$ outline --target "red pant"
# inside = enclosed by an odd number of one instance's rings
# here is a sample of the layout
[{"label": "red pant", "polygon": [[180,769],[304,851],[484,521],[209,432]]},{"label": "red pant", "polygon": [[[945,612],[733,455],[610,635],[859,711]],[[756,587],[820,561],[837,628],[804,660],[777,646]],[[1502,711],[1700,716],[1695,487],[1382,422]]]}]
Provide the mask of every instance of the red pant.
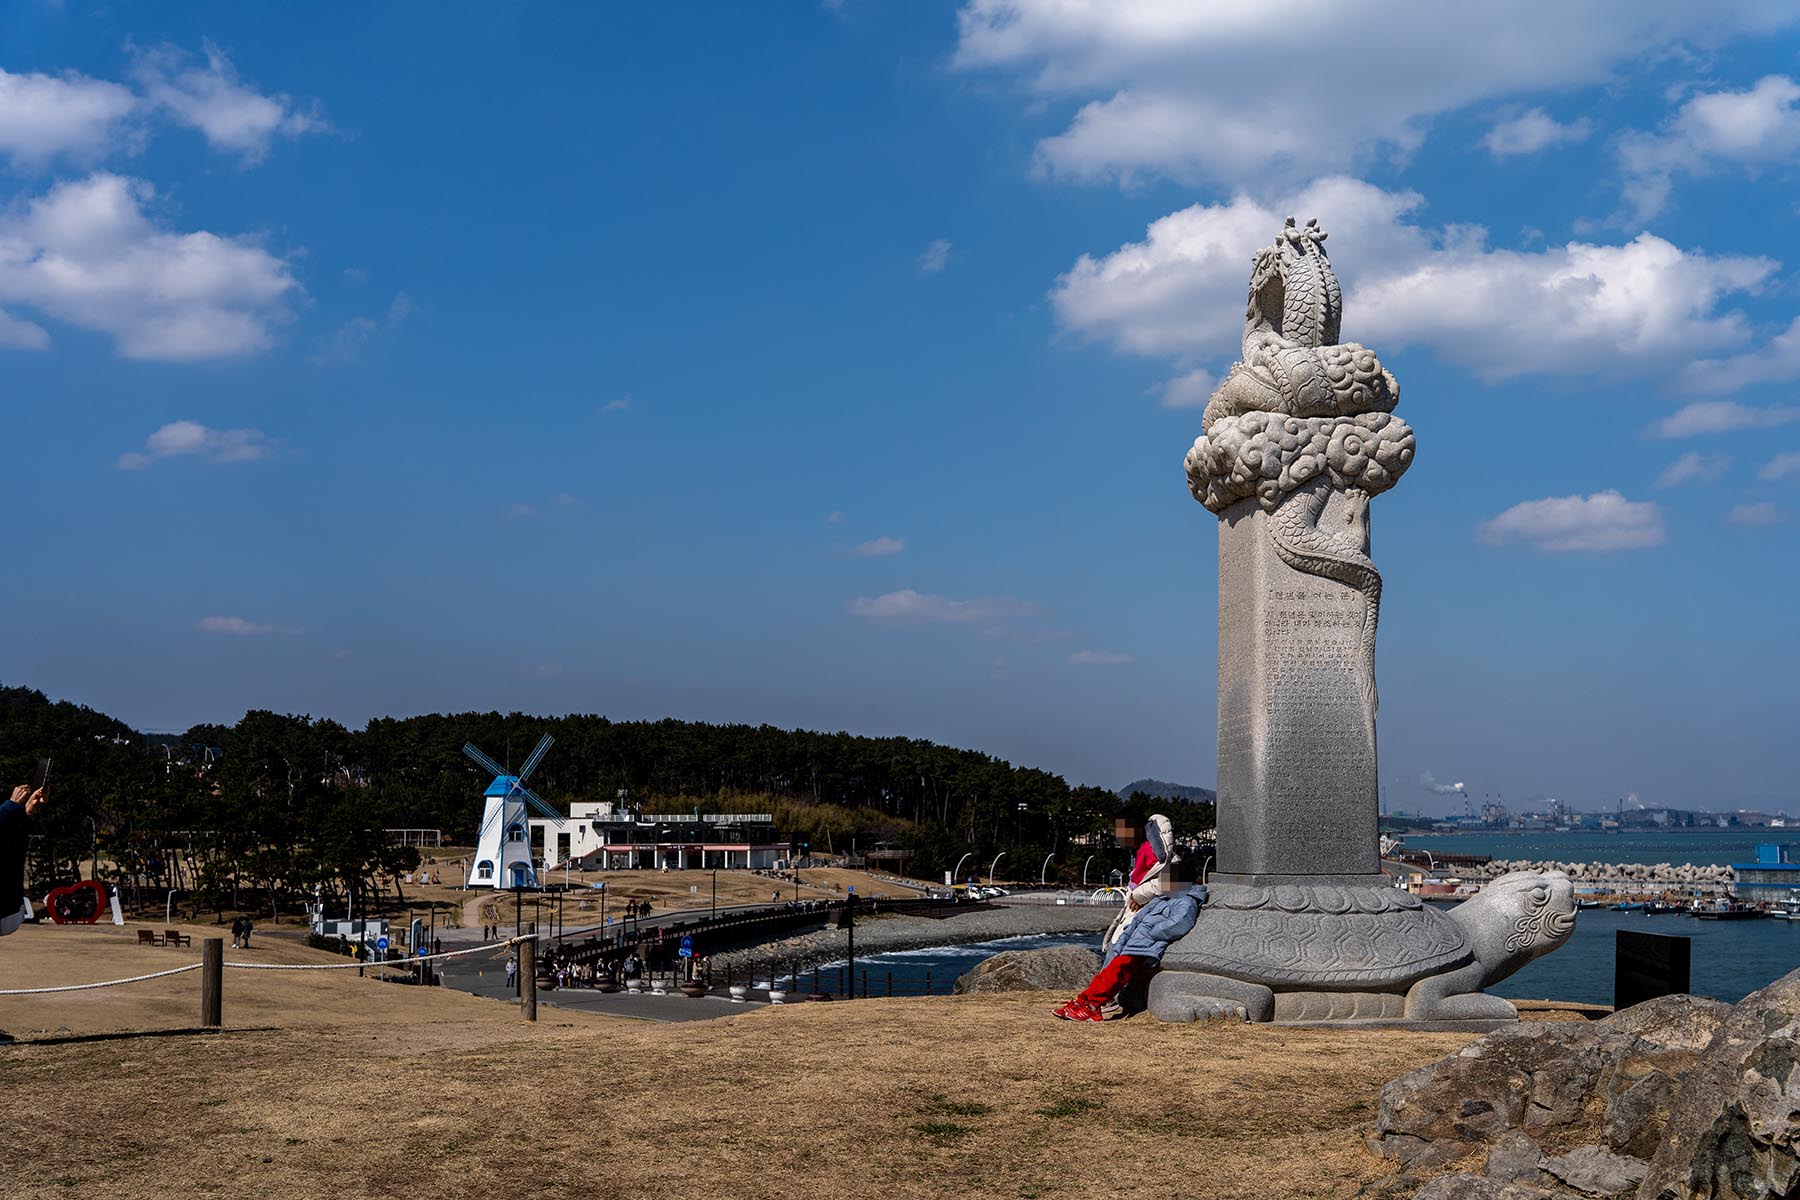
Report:
[{"label": "red pant", "polygon": [[1113,999],[1126,989],[1147,979],[1158,967],[1157,959],[1120,954],[1105,964],[1077,999],[1081,1003],[1097,1008]]}]

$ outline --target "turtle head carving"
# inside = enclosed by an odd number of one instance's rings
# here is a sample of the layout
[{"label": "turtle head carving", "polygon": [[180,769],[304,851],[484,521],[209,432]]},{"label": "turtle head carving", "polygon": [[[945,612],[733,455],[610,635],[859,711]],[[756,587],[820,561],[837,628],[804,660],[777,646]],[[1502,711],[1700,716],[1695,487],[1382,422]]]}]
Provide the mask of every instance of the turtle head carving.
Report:
[{"label": "turtle head carving", "polygon": [[1516,871],[1499,877],[1483,886],[1478,895],[1458,906],[1451,915],[1464,930],[1475,957],[1485,967],[1484,987],[1506,978],[1528,962],[1563,945],[1573,933],[1576,911],[1571,880],[1564,872]]}]

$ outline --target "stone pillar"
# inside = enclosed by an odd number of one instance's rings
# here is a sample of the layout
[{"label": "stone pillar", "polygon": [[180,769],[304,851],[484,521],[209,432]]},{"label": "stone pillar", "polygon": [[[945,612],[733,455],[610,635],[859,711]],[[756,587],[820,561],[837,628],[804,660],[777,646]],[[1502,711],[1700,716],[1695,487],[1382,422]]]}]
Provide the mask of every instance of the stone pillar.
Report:
[{"label": "stone pillar", "polygon": [[[1222,882],[1275,884],[1297,876],[1369,883],[1379,874],[1378,795],[1374,715],[1363,692],[1365,596],[1339,580],[1297,571],[1278,556],[1269,529],[1271,517],[1254,498],[1238,501],[1221,514],[1219,552],[1218,879]],[[1366,546],[1367,505],[1349,506],[1343,493],[1333,491],[1318,524],[1357,532]]]}]

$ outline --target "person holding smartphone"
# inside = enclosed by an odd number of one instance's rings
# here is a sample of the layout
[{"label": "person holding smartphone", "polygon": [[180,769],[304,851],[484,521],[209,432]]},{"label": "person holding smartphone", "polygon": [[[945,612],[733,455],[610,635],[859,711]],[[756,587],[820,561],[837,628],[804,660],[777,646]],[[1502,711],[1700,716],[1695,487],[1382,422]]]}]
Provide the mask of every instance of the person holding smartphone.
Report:
[{"label": "person holding smartphone", "polygon": [[39,812],[47,801],[45,790],[48,772],[48,759],[40,760],[31,783],[15,787],[9,800],[0,804],[0,937],[14,932],[22,922],[24,911],[24,872],[28,841],[28,820]]}]

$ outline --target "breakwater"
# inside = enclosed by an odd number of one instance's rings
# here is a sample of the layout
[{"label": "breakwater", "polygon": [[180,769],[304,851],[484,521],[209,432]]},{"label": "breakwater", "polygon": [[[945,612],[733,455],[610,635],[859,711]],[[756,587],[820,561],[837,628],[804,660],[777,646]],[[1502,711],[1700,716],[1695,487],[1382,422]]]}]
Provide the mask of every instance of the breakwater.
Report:
[{"label": "breakwater", "polygon": [[1493,859],[1485,863],[1455,869],[1455,873],[1469,880],[1489,880],[1512,871],[1563,871],[1578,885],[1590,885],[1618,894],[1670,891],[1694,894],[1722,894],[1735,883],[1735,874],[1729,866],[1713,864],[1669,863],[1567,862],[1552,860]]}]

